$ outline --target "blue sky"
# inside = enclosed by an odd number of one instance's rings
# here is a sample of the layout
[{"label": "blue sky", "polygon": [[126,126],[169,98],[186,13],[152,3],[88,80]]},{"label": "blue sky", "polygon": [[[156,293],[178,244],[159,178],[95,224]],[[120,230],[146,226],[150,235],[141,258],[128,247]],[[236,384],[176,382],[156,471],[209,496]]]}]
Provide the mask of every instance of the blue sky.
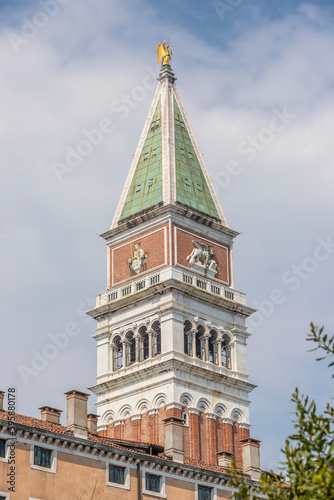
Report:
[{"label": "blue sky", "polygon": [[[105,243],[96,235],[109,228],[153,95],[159,68],[155,61],[157,42],[170,38],[178,87],[230,226],[241,233],[234,246],[235,287],[247,293],[248,304],[261,310],[252,325],[248,354],[249,380],[259,386],[251,395],[252,436],[262,440],[262,465],[266,468],[276,466],[285,437],[291,430],[290,395],[296,385],[322,405],[331,396],[332,385],[326,365],[317,363],[305,340],[311,321],[325,325],[329,332],[333,332],[333,287],[334,255],[326,242],[333,240],[333,171],[332,134],[334,123],[333,2],[261,2],[222,0],[230,9],[219,16],[213,2],[170,2],[101,0],[94,3],[84,0],[63,0],[52,15],[39,17],[40,2],[1,2],[0,59],[2,79],[0,86],[2,161],[0,191],[1,349],[4,361],[1,365],[1,389],[17,385],[19,411],[38,417],[38,407],[46,404],[65,409],[64,391],[92,386],[96,373],[94,323],[83,313],[93,305],[95,295],[106,287]],[[73,149],[103,118],[109,118],[116,128],[60,181],[53,168],[54,162],[64,162],[68,149]],[[25,387],[17,366],[30,366],[34,353],[41,352],[51,335],[65,330],[69,323],[77,324],[78,334],[36,375],[30,377]],[[150,83],[140,100],[134,101],[125,120],[111,110],[111,104],[146,81]],[[237,163],[237,173],[230,175],[229,162]],[[280,130],[269,128],[280,115]],[[26,22],[37,22],[43,26],[27,29]],[[94,411],[93,396],[89,408]]]}]

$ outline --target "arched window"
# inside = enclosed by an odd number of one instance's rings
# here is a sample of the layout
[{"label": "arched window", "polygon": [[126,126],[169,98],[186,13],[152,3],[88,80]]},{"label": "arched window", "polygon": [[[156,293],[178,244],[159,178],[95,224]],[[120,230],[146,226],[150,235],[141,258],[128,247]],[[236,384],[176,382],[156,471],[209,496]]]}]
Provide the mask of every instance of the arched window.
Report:
[{"label": "arched window", "polygon": [[139,330],[140,338],[140,361],[146,360],[150,357],[149,346],[149,335],[147,331],[147,327],[145,326],[141,326]]},{"label": "arched window", "polygon": [[225,367],[230,369],[231,367],[231,356],[230,339],[229,335],[225,334],[224,333],[222,340],[221,346],[221,350],[222,366],[226,366]]},{"label": "arched window", "polygon": [[192,353],[192,337],[190,333],[192,328],[192,325],[190,321],[188,320],[187,319],[184,323],[184,353],[188,355],[191,355]]},{"label": "arched window", "polygon": [[218,360],[217,341],[217,333],[214,329],[210,331],[210,336],[208,340],[209,352],[209,360],[211,363],[218,364]]},{"label": "arched window", "polygon": [[114,338],[113,343],[113,370],[115,371],[123,367],[123,347],[121,342],[121,338],[118,336]]},{"label": "arched window", "polygon": [[126,334],[127,347],[126,356],[126,366],[128,366],[132,364],[136,361],[136,351],[135,340],[134,336],[133,331],[131,331]]},{"label": "arched window", "polygon": [[205,360],[205,348],[203,336],[205,332],[204,326],[200,325],[199,325],[197,329],[196,336],[196,343],[195,341],[196,349],[196,357],[200,359]]},{"label": "arched window", "polygon": [[160,323],[157,319],[157,321],[154,321],[152,325],[152,329],[155,333],[153,341],[153,356],[155,356],[161,354],[161,330]]}]

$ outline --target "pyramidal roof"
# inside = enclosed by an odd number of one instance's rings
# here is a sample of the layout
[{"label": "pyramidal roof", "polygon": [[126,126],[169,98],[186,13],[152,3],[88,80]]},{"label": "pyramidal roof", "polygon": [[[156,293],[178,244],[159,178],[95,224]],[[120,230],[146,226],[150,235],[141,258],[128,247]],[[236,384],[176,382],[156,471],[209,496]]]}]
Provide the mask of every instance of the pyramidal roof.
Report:
[{"label": "pyramidal roof", "polygon": [[182,205],[213,218],[226,227],[227,223],[211,181],[201,153],[196,141],[179,94],[175,83],[176,79],[169,65],[164,65],[158,79],[159,83],[148,114],[144,127],[116,212],[111,228],[139,213],[160,205],[173,204]]}]

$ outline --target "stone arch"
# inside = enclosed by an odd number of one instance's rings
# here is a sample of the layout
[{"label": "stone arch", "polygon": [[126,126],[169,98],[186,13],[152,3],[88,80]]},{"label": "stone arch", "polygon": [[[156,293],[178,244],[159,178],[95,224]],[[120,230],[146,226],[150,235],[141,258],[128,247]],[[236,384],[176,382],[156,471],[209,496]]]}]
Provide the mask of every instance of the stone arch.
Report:
[{"label": "stone arch", "polygon": [[225,405],[221,403],[219,403],[215,405],[214,412],[218,417],[222,417],[226,416],[227,412],[227,409]]},{"label": "stone arch", "polygon": [[111,344],[114,345],[118,340],[121,341],[122,341],[122,336],[120,332],[116,332],[118,333],[114,333],[111,338]]},{"label": "stone arch", "polygon": [[[142,332],[147,330],[148,328],[148,323],[143,320],[142,322],[141,320],[141,322],[137,324],[137,330],[139,333],[143,333]],[[132,327],[131,329],[133,329]]]},{"label": "stone arch", "polygon": [[101,420],[101,424],[106,426],[112,423],[116,418],[114,411],[110,410],[108,410],[102,415]]},{"label": "stone arch", "polygon": [[162,393],[159,393],[154,397],[153,402],[152,408],[160,408],[166,405],[167,403],[167,398],[166,394]]},{"label": "stone arch", "polygon": [[244,420],[244,415],[241,409],[237,408],[234,408],[231,412],[231,418],[234,422],[238,423],[242,423]]},{"label": "stone arch", "polygon": [[200,398],[197,403],[197,407],[200,411],[204,412],[208,412],[210,409],[210,404],[208,400],[204,398]]},{"label": "stone arch", "polygon": [[135,413],[140,414],[142,414],[148,411],[150,406],[148,400],[144,399],[141,399],[137,404],[135,409]]},{"label": "stone arch", "polygon": [[132,407],[129,405],[123,405],[120,409],[118,413],[118,418],[123,420],[130,417],[131,416],[133,412],[132,411]]},{"label": "stone arch", "polygon": [[188,393],[183,393],[180,397],[180,403],[185,407],[191,407],[193,402],[193,400],[192,396]]}]

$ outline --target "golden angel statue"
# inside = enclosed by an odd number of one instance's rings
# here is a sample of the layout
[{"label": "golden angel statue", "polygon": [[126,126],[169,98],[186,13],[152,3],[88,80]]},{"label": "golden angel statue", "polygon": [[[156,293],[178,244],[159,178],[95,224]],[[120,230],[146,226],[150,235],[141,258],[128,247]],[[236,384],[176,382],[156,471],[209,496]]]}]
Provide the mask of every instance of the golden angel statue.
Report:
[{"label": "golden angel statue", "polygon": [[163,44],[160,43],[157,47],[157,61],[159,64],[162,59],[162,66],[169,65],[172,53],[172,52],[169,48],[169,44],[166,45],[166,41],[164,40]]}]

